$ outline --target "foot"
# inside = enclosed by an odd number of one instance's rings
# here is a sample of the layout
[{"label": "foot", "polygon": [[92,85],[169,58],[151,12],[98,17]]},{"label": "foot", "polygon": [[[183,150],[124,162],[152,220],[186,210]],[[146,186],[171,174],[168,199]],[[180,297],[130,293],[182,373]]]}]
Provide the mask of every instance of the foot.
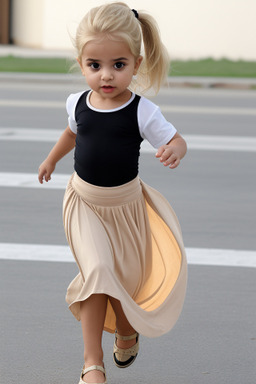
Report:
[{"label": "foot", "polygon": [[137,356],[139,349],[139,334],[136,332],[130,335],[126,334],[121,335],[117,332],[116,331],[115,338],[115,339],[113,351],[113,359],[116,366],[120,368],[125,368],[130,366],[135,360]]},{"label": "foot", "polygon": [[94,369],[86,373],[82,376],[82,382],[86,382],[88,384],[92,383],[95,384],[102,384],[106,382],[105,374],[102,372],[98,370]]},{"label": "foot", "polygon": [[105,378],[104,374],[98,371],[92,371],[87,373],[83,376],[82,381],[87,383],[88,384],[93,383],[101,384],[105,382]]},{"label": "foot", "polygon": [[[118,338],[117,337],[116,343],[117,347],[118,347],[122,349],[127,349],[135,345],[137,341],[136,342],[136,338],[129,340],[122,340]],[[122,336],[128,336],[132,335],[136,333],[137,332],[133,330],[129,332],[121,332],[118,330],[117,329],[117,333]]]}]

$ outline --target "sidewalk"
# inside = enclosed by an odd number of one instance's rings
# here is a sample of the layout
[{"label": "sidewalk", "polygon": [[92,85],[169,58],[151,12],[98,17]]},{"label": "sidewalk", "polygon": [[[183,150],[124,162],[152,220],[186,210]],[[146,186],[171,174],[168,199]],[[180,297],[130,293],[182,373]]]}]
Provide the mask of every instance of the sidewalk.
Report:
[{"label": "sidewalk", "polygon": [[[174,76],[168,78],[166,85],[173,87],[211,88],[244,89],[256,89],[256,78],[235,78],[213,77],[208,77]],[[0,57],[11,55],[21,57],[28,57],[63,58],[71,59],[75,57],[75,51],[71,49],[69,50],[60,50],[38,49],[26,48],[10,45],[0,45]],[[0,72],[0,81],[42,81],[67,82],[65,81],[80,82],[81,80],[81,75],[77,74],[61,74],[27,73]]]},{"label": "sidewalk", "polygon": [[70,50],[40,49],[26,48],[18,46],[12,45],[1,45],[0,43],[0,57],[2,56],[6,56],[11,55],[13,56],[33,58],[42,57],[52,58],[56,57],[61,58],[71,58],[75,57],[75,51],[71,49]]}]

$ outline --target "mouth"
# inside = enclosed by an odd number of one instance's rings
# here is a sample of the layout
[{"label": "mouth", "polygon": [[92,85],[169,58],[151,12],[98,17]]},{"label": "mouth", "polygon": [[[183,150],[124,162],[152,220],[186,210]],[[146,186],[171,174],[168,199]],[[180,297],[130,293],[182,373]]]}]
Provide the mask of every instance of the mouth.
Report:
[{"label": "mouth", "polygon": [[103,91],[103,92],[108,93],[114,92],[113,91],[115,88],[109,85],[106,85],[101,87]]}]

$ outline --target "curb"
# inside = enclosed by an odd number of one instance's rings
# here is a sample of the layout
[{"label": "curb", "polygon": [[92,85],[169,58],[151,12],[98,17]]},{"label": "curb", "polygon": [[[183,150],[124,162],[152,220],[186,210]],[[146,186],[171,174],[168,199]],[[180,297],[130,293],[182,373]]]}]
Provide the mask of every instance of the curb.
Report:
[{"label": "curb", "polygon": [[256,90],[256,78],[239,78],[205,77],[169,77],[167,81],[166,85],[172,87],[177,87],[200,88],[213,88],[225,89],[248,90]]},{"label": "curb", "polygon": [[0,81],[3,82],[45,82],[58,83],[73,82],[77,83],[82,81],[83,80],[83,76],[79,74],[70,74],[48,73],[36,73],[14,72],[0,72]]},{"label": "curb", "polygon": [[[164,85],[164,86],[168,87],[179,88],[211,88],[245,90],[256,90],[256,78],[237,78],[205,77],[169,77]],[[67,74],[45,73],[32,73],[10,72],[0,72],[0,83],[9,82],[27,82],[31,83],[36,82],[47,82],[59,84],[69,83],[74,84],[79,84],[84,83],[84,77],[80,74]]]},{"label": "curb", "polygon": [[[174,76],[168,78],[165,85],[166,86],[177,88],[211,88],[251,90],[256,90],[256,78],[235,78],[213,77],[190,77],[188,76],[184,77]],[[31,82],[48,82],[61,83],[68,82],[80,84],[82,78],[80,74],[68,74],[42,73],[0,72],[0,81],[13,81],[18,82],[22,81]],[[75,57],[75,53],[73,49],[60,50],[40,49],[26,48],[13,45],[0,45],[0,57],[3,56],[10,55],[22,57],[44,57],[73,58]]]}]

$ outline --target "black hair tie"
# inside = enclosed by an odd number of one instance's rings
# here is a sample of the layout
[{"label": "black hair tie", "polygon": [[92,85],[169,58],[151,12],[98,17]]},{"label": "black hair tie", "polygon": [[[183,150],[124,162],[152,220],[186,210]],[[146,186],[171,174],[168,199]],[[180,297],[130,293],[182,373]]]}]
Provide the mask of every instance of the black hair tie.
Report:
[{"label": "black hair tie", "polygon": [[137,11],[134,9],[132,9],[132,11],[137,19],[139,19],[139,15]]}]

